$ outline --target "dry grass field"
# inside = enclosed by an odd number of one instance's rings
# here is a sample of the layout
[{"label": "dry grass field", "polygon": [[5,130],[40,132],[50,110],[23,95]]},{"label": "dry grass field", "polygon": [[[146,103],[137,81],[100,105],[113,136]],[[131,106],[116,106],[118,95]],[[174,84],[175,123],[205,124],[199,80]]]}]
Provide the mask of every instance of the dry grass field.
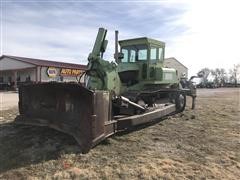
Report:
[{"label": "dry grass field", "polygon": [[149,126],[145,128],[137,128],[134,132],[117,135],[109,138],[86,154],[79,153],[79,147],[73,138],[69,136],[54,130],[42,127],[33,127],[13,124],[13,121],[18,112],[16,108],[0,111],[0,179],[240,179],[240,88],[220,88],[218,89],[199,89],[198,94],[197,102],[195,111],[190,109],[190,102],[188,98],[188,106],[184,112],[164,119],[154,125]]}]

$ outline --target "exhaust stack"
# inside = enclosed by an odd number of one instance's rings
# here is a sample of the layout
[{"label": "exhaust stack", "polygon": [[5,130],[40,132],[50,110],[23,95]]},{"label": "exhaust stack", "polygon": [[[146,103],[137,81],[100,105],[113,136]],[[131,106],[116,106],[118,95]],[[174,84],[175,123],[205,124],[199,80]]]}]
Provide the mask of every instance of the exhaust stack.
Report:
[{"label": "exhaust stack", "polygon": [[119,56],[118,53],[119,55],[118,48],[118,30],[116,30],[115,33],[115,51],[114,58],[117,64],[118,62],[119,64],[119,59],[118,56]]}]

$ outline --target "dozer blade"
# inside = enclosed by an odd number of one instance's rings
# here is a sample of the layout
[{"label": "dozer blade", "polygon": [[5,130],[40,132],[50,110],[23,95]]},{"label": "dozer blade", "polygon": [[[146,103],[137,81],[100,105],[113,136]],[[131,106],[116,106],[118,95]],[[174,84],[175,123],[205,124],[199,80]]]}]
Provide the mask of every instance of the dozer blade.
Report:
[{"label": "dozer blade", "polygon": [[114,133],[115,121],[110,121],[110,115],[109,115],[111,104],[109,93],[105,91],[91,91],[78,84],[64,83],[43,83],[39,84],[35,84],[22,86],[19,89],[19,111],[20,115],[15,118],[17,123],[42,126],[47,126],[71,135],[76,139],[80,146],[83,153],[87,152],[98,143],[110,135]]}]

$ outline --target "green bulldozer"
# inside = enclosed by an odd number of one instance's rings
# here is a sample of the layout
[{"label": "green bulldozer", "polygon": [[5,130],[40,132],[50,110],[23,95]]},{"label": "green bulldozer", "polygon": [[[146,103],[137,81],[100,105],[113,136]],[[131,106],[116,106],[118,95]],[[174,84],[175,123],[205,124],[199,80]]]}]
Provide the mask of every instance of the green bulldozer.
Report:
[{"label": "green bulldozer", "polygon": [[193,100],[193,108],[196,95],[196,89],[191,82],[186,82],[182,84],[178,78],[177,71],[172,68],[166,68],[163,66],[165,47],[165,43],[160,41],[144,37],[118,41],[118,31],[115,32],[115,62],[110,62],[103,59],[103,55],[106,49],[108,41],[106,39],[107,30],[103,28],[99,28],[95,43],[92,51],[89,55],[87,69],[80,79],[84,77],[84,85],[77,83],[52,82],[23,85],[19,89],[19,114],[16,118],[15,122],[23,124],[46,126],[64,132],[73,136],[79,144],[82,152],[85,153],[100,142],[110,136],[120,131],[126,130],[138,125],[148,123],[165,116],[184,111],[186,103],[186,95],[191,96]]}]

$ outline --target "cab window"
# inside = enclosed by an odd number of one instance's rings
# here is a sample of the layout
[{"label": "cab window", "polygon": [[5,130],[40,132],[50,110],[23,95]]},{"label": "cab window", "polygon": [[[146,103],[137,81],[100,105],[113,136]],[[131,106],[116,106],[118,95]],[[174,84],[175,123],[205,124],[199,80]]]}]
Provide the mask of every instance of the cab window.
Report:
[{"label": "cab window", "polygon": [[134,50],[130,50],[130,62],[135,62],[136,58],[136,51]]},{"label": "cab window", "polygon": [[150,59],[152,60],[156,60],[157,58],[157,48],[151,48],[150,55]]},{"label": "cab window", "polygon": [[142,49],[138,51],[138,60],[147,60],[147,49]]},{"label": "cab window", "polygon": [[124,55],[124,59],[123,57],[122,62],[134,62],[138,61],[147,60],[148,56],[148,50],[146,45],[128,45],[130,46],[125,46],[121,48],[121,51]]},{"label": "cab window", "polygon": [[158,51],[159,49],[158,54],[158,59],[162,61],[163,61],[163,48],[159,48]]},{"label": "cab window", "polygon": [[128,62],[128,50],[126,49],[122,49],[122,52],[124,56],[122,60],[122,62]]}]

